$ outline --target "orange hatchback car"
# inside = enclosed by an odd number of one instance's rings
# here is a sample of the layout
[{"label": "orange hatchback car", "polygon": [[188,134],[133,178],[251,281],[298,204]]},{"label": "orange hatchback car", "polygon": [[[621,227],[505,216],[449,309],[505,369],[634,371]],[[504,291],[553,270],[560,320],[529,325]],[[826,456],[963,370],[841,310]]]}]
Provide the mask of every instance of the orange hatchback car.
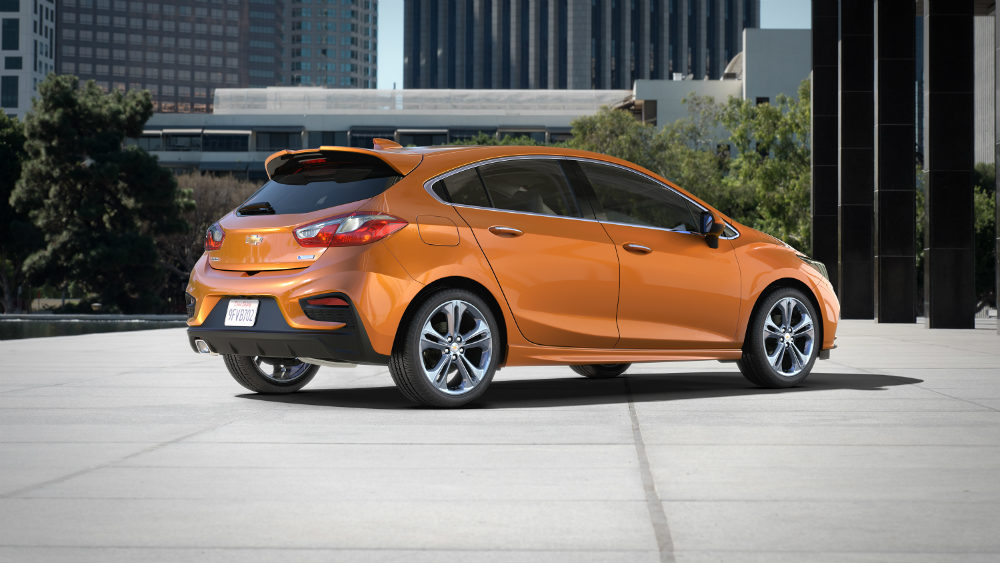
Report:
[{"label": "orange hatchback car", "polygon": [[390,141],[376,140],[374,150],[332,147],[275,153],[265,163],[270,180],[251,198],[207,230],[204,254],[193,269],[187,291],[189,341],[196,352],[222,355],[229,372],[244,387],[263,394],[299,391],[322,365],[385,364],[401,393],[414,402],[441,407],[460,406],[483,395],[499,367],[563,363],[587,378],[617,377],[635,362],[708,359],[736,362],[741,372],[756,385],[778,388],[800,384],[834,345],[840,307],[823,266],[776,239],[738,223],[663,178],[629,162],[594,153],[549,147],[452,147],[404,148]]}]

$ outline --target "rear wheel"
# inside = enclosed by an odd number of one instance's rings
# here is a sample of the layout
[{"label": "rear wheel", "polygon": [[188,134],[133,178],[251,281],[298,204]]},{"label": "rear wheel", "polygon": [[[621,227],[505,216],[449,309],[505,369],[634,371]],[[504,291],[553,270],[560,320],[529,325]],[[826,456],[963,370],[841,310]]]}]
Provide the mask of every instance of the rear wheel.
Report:
[{"label": "rear wheel", "polygon": [[801,291],[791,288],[782,288],[765,296],[751,319],[742,357],[737,363],[744,376],[753,383],[767,388],[785,388],[800,384],[807,378],[817,358],[819,346],[817,322],[819,318],[809,299]]},{"label": "rear wheel", "polygon": [[589,378],[596,379],[612,378],[620,376],[630,367],[631,363],[620,363],[616,364],[600,364],[578,365],[570,365],[569,368],[578,374]]},{"label": "rear wheel", "polygon": [[319,366],[303,362],[295,358],[273,358],[253,356],[243,356],[226,354],[223,358],[226,366],[232,376],[240,385],[254,392],[272,394],[291,393],[297,391],[307,384],[315,375],[318,370]]},{"label": "rear wheel", "polygon": [[389,369],[394,381],[403,395],[416,403],[439,407],[455,407],[467,404],[484,394],[492,379],[498,362],[500,342],[498,325],[488,305],[474,293],[459,289],[446,289],[433,294],[425,300],[411,317],[390,358]]}]

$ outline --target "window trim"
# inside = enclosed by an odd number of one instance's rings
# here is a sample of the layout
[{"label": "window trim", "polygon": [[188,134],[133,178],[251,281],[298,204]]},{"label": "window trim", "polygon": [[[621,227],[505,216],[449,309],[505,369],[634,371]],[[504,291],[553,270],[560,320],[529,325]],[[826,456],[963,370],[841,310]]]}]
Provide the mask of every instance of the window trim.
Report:
[{"label": "window trim", "polygon": [[[701,232],[684,231],[651,226],[600,220],[596,218],[580,217],[572,217],[561,215],[553,215],[488,207],[459,204],[442,200],[433,190],[433,185],[438,181],[471,168],[477,168],[483,165],[515,160],[541,159],[550,160],[565,160],[579,162],[588,162],[618,168],[640,176],[657,184],[682,198],[703,211],[710,211],[705,207],[681,192],[655,178],[635,169],[615,163],[592,158],[563,155],[538,155],[517,155],[491,158],[464,165],[434,176],[423,183],[424,190],[435,200],[443,204],[461,208],[484,209],[506,213],[514,213],[535,216],[594,222],[605,224],[610,224],[685,234],[693,234],[704,236]],[[726,221],[722,222],[736,234],[731,237],[719,236],[724,240],[733,240],[742,236],[739,230]],[[587,208],[593,207],[589,201],[584,201],[574,189],[573,194],[577,200],[577,204],[583,212],[583,203],[587,203]]]}]

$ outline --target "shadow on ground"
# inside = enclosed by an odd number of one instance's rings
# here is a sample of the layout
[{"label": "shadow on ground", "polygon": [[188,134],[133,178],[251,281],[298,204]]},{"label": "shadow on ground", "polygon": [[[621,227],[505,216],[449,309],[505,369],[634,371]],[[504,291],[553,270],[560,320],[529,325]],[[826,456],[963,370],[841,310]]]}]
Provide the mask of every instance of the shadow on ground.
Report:
[{"label": "shadow on ground", "polygon": [[[466,408],[525,408],[571,406],[651,401],[692,400],[706,398],[803,393],[840,389],[866,391],[881,391],[889,387],[922,383],[920,379],[899,376],[861,373],[841,374],[813,374],[803,386],[779,390],[759,388],[750,384],[737,373],[690,373],[686,374],[639,374],[606,380],[567,377],[508,381],[495,380],[482,398]],[[311,389],[288,395],[243,394],[241,398],[264,401],[315,406],[382,409],[418,408],[403,398],[394,386],[357,388]]]}]

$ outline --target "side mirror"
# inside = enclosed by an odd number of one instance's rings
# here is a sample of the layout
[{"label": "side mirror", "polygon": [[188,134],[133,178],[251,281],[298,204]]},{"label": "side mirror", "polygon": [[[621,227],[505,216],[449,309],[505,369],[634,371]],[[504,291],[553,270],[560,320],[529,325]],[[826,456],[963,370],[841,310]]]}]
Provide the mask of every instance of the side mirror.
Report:
[{"label": "side mirror", "polygon": [[701,232],[705,237],[706,242],[709,247],[715,249],[719,247],[719,238],[724,229],[724,224],[708,211],[703,211],[701,215]]}]

